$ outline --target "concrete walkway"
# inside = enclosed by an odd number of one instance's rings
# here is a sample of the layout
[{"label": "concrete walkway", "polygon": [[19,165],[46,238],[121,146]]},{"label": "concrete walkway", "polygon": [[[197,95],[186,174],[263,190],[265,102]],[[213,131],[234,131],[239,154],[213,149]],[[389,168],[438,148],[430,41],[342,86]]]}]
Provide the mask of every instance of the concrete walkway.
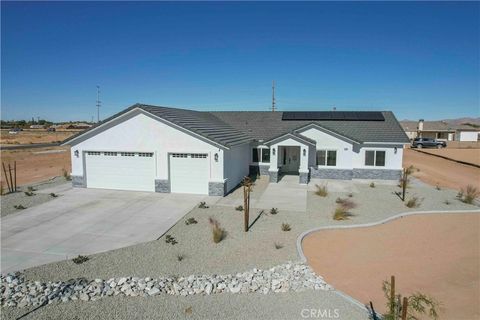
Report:
[{"label": "concrete walkway", "polygon": [[169,229],[196,205],[201,201],[213,201],[217,200],[202,195],[170,194],[74,188],[64,191],[58,198],[15,214],[2,218],[1,229],[1,273],[19,270],[47,263],[71,258],[80,254],[86,255],[115,249],[157,239]]},{"label": "concrete walkway", "polygon": [[306,212],[307,206],[307,185],[303,185],[299,184],[299,175],[286,175],[277,183],[270,183],[258,200],[252,202],[252,208],[270,209],[274,207],[282,210]]}]

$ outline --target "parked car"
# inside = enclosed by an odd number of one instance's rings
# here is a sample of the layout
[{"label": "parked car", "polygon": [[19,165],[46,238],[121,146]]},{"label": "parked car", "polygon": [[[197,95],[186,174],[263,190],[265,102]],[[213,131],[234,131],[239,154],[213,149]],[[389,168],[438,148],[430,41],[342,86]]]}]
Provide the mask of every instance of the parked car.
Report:
[{"label": "parked car", "polygon": [[10,130],[9,133],[10,134],[17,134],[21,131],[23,131],[23,129],[19,128],[14,128]]},{"label": "parked car", "polygon": [[51,127],[47,129],[47,132],[54,132],[57,130],[55,128]]},{"label": "parked car", "polygon": [[412,142],[412,148],[428,148],[426,147],[441,148],[446,147],[446,143],[445,141],[441,141],[431,138],[415,138]]}]

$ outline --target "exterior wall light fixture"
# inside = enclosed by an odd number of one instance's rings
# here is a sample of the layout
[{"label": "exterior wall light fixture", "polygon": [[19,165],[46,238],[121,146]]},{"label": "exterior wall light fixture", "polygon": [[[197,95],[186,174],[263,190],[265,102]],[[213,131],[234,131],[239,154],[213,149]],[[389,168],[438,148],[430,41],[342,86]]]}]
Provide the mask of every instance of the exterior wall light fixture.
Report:
[{"label": "exterior wall light fixture", "polygon": [[276,151],[275,150],[277,149],[273,148],[272,151],[272,153],[275,157]]},{"label": "exterior wall light fixture", "polygon": [[74,152],[75,157],[79,158],[77,157],[79,157],[79,152],[80,151],[76,150]]},{"label": "exterior wall light fixture", "polygon": [[303,156],[306,156],[306,149],[303,149]]},{"label": "exterior wall light fixture", "polygon": [[217,154],[219,153],[215,153],[214,158],[217,163],[218,161],[219,155]]},{"label": "exterior wall light fixture", "polygon": [[394,149],[394,154],[398,154],[397,153],[398,150],[396,146]]}]

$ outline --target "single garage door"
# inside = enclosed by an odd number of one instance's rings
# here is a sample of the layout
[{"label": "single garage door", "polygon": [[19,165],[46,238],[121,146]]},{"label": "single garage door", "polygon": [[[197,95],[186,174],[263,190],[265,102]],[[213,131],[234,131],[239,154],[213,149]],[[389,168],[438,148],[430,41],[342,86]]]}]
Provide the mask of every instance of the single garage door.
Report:
[{"label": "single garage door", "polygon": [[87,188],[98,188],[140,191],[155,191],[155,158],[153,153],[145,152],[103,152],[91,151],[85,153],[86,167]]},{"label": "single garage door", "polygon": [[171,191],[173,193],[208,194],[208,184],[209,174],[208,155],[206,154],[190,153],[174,153],[169,156],[170,171]]}]

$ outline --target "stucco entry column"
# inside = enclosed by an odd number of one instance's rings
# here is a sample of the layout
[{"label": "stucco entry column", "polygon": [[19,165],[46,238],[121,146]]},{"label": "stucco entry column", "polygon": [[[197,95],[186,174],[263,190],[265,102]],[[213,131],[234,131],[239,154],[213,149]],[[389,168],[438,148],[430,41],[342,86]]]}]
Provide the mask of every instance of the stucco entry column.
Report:
[{"label": "stucco entry column", "polygon": [[308,184],[309,180],[309,170],[308,166],[309,160],[309,147],[305,145],[301,145],[303,146],[300,146],[300,157],[299,178],[299,184]]}]

